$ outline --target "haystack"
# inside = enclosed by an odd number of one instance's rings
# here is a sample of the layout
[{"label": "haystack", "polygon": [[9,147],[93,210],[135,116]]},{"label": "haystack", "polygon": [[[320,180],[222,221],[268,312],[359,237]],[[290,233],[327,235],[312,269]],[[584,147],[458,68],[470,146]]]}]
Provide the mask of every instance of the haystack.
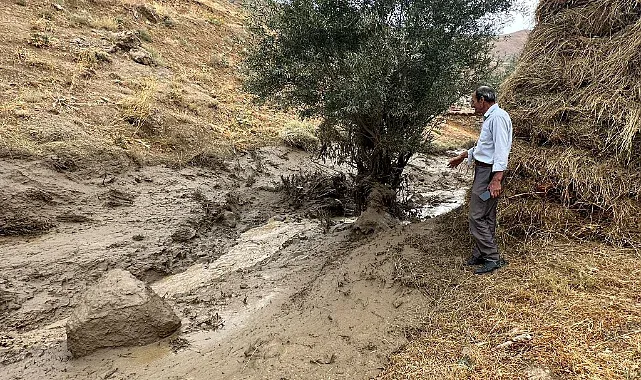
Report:
[{"label": "haystack", "polygon": [[501,88],[501,103],[509,111],[514,123],[515,142],[511,159],[510,193],[502,213],[502,222],[508,233],[519,237],[564,235],[582,239],[603,239],[617,245],[641,245],[641,132],[641,2],[629,0],[541,0],[536,13],[537,24],[530,36],[516,70]]}]

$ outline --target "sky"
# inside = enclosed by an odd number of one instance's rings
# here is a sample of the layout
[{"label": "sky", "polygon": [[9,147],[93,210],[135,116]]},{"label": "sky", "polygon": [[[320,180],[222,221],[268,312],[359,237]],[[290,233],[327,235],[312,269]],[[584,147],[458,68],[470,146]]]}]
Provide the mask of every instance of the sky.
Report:
[{"label": "sky", "polygon": [[517,0],[517,4],[521,6],[525,10],[522,12],[514,12],[512,15],[513,19],[504,28],[502,32],[504,34],[510,33],[521,30],[526,29],[531,29],[534,25],[534,12],[538,3],[538,0]]}]

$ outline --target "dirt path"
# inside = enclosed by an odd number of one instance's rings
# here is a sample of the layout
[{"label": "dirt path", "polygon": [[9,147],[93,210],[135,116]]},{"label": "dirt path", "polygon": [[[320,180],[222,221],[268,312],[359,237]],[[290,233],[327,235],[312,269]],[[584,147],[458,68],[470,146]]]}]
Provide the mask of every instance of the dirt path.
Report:
[{"label": "dirt path", "polygon": [[[401,227],[354,242],[349,232],[349,220],[337,220],[329,232],[318,221],[300,218],[277,189],[278,176],[310,169],[309,158],[303,153],[282,148],[266,148],[255,155],[222,164],[218,169],[191,168],[179,170],[151,166],[118,174],[59,173],[40,162],[4,161],[0,185],[9,190],[2,204],[16,226],[28,227],[56,225],[37,237],[3,237],[0,241],[0,293],[3,309],[0,337],[0,360],[4,366],[1,379],[59,378],[248,379],[370,378],[380,371],[390,353],[406,342],[405,334],[414,324],[423,300],[420,294],[395,283],[395,261],[403,246],[405,229],[410,228],[429,234],[431,223]],[[81,359],[71,360],[65,345],[64,322],[82,291],[108,269],[124,268],[150,283],[157,292],[166,297],[183,320],[182,331],[161,342],[142,347],[107,349]],[[468,174],[444,171],[444,158],[429,163],[418,157],[409,168],[410,196],[434,207],[422,209],[427,216],[437,207],[454,207]]]}]

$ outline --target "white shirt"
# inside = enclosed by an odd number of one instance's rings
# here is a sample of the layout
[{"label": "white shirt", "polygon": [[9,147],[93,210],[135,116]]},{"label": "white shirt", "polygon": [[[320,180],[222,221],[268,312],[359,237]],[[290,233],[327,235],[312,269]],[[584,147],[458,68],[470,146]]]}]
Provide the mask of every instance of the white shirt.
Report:
[{"label": "white shirt", "polygon": [[484,115],[484,119],[479,138],[475,146],[468,150],[468,164],[472,163],[476,160],[492,165],[492,172],[504,171],[507,169],[508,159],[512,143],[512,136],[513,132],[512,123],[508,113],[499,107],[498,104],[493,104]]}]

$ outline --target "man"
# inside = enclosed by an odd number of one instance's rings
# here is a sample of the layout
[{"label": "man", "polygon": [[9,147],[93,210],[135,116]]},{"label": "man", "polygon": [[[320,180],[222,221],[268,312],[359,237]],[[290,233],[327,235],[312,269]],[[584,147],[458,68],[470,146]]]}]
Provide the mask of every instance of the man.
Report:
[{"label": "man", "polygon": [[492,272],[507,263],[500,257],[495,237],[496,217],[498,198],[501,193],[503,176],[508,164],[508,158],[512,142],[512,122],[507,112],[500,108],[496,102],[496,93],[491,87],[481,86],[472,95],[472,105],[477,115],[483,115],[484,119],[479,138],[475,146],[449,161],[449,168],[456,168],[464,159],[468,159],[468,164],[475,163],[474,179],[469,207],[469,227],[475,242],[472,252],[472,256],[467,260],[466,265],[483,265],[474,272],[480,274]]}]

